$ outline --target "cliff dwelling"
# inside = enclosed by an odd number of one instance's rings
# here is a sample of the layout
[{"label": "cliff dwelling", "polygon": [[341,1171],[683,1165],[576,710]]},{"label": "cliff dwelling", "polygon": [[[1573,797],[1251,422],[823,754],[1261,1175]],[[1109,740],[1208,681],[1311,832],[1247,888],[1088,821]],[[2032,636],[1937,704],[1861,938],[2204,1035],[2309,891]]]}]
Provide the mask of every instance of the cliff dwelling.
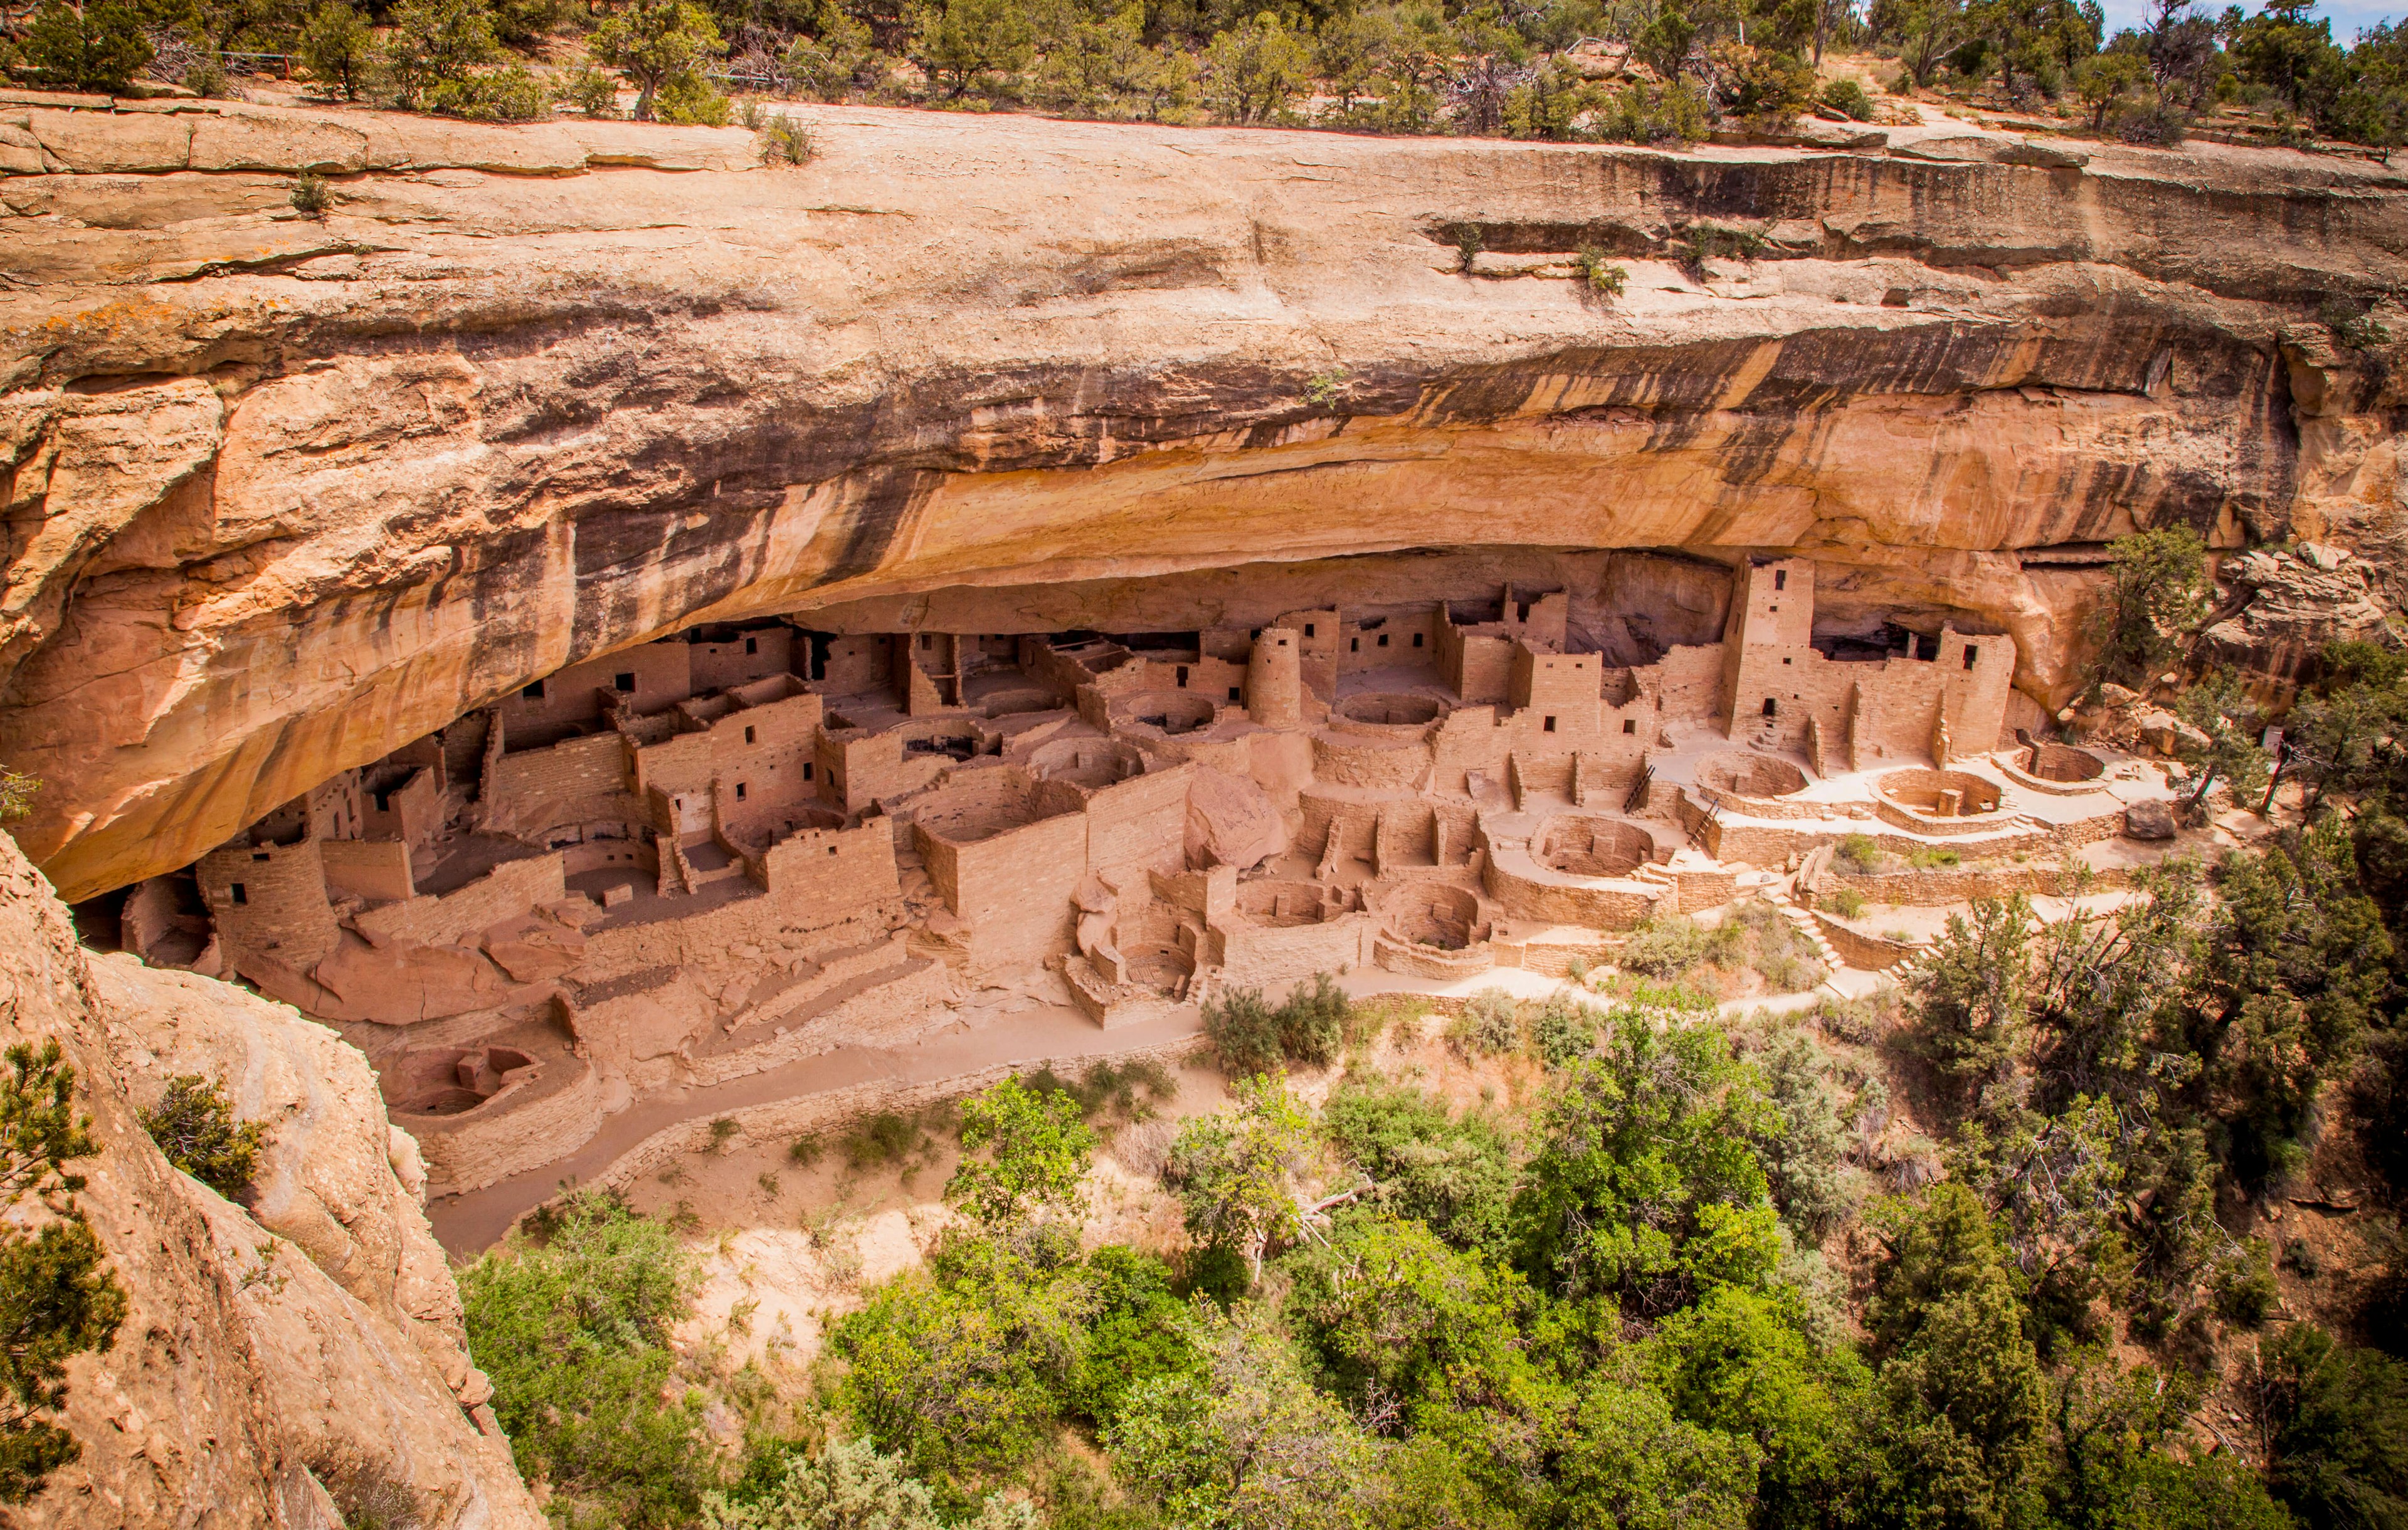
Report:
[{"label": "cliff dwelling", "polygon": [[[1867,838],[1892,852],[2061,857],[2120,834],[2128,807],[2166,794],[2157,771],[2116,756],[2029,738],[2045,718],[2012,686],[2016,644],[2005,634],[1885,628],[1817,636],[1814,562],[1749,557],[1727,567],[1651,554],[1564,556],[1565,587],[1489,584],[1452,598],[1390,601],[1376,560],[1314,607],[1179,631],[825,631],[806,615],[698,627],[564,668],[277,809],[182,871],[144,880],[122,902],[123,943],[153,964],[240,979],[343,1029],[377,1063],[391,1114],[420,1140],[436,1193],[473,1189],[553,1163],[591,1137],[607,1115],[663,1091],[723,1083],[848,1046],[896,1046],[957,1022],[972,995],[1002,991],[1111,1028],[1168,1018],[1220,993],[1365,968],[1442,985],[1501,967],[1557,975],[1651,917],[1713,911],[1842,839]],[[1688,609],[1607,609],[1595,595],[1613,557],[1687,594]]]}]

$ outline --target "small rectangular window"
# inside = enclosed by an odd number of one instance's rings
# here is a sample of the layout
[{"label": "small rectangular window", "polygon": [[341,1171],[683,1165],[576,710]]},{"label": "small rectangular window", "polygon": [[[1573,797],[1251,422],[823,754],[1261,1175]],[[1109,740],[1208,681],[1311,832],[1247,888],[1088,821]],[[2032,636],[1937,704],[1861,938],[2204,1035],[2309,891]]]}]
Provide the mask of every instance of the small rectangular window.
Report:
[{"label": "small rectangular window", "polygon": [[757,654],[758,651],[757,638],[748,636],[745,641],[745,651],[748,655]]},{"label": "small rectangular window", "polygon": [[1227,699],[1234,704],[1242,700],[1241,688],[1237,686],[1228,687]]},{"label": "small rectangular window", "polygon": [[813,764],[808,762],[804,764],[802,772],[803,778],[807,782],[814,779],[815,772],[815,767]]},{"label": "small rectangular window", "polygon": [[1421,648],[1425,646],[1425,634],[1415,633],[1413,636],[1412,647]]},{"label": "small rectangular window", "polygon": [[1308,622],[1304,628],[1304,636],[1311,637],[1315,636],[1316,628],[1315,624]]},{"label": "small rectangular window", "polygon": [[391,811],[391,792],[380,790],[374,793],[375,809],[381,813]]},{"label": "small rectangular window", "polygon": [[1776,570],[1773,587],[1776,592],[1785,589],[1786,570]]},{"label": "small rectangular window", "polygon": [[744,742],[749,745],[756,742],[756,731],[754,727],[747,725],[744,729]]},{"label": "small rectangular window", "polygon": [[545,681],[537,680],[524,687],[522,692],[523,700],[540,701],[545,697]]},{"label": "small rectangular window", "polygon": [[1180,688],[1187,688],[1189,681],[1189,667],[1184,665],[1180,665],[1175,667],[1175,683]]},{"label": "small rectangular window", "polygon": [[1783,662],[1785,666],[1794,664],[1794,660],[1792,657],[1784,656]]},{"label": "small rectangular window", "polygon": [[1968,644],[1963,652],[1963,667],[1967,670],[1975,669],[1979,651],[1978,646]]},{"label": "small rectangular window", "polygon": [[251,859],[256,863],[266,863],[272,859],[270,852],[261,851],[253,852]]},{"label": "small rectangular window", "polygon": [[933,639],[931,635],[924,633],[919,636],[919,647],[923,650],[927,650],[933,648]]},{"label": "small rectangular window", "polygon": [[637,688],[637,678],[635,672],[619,672],[614,677],[614,684],[617,691],[624,694],[633,694]]},{"label": "small rectangular window", "polygon": [[230,884],[231,902],[236,906],[247,906],[247,889],[245,883],[236,882]]},{"label": "small rectangular window", "polygon": [[1627,719],[1623,721],[1622,731],[1625,735],[1635,735],[1636,725],[1634,719]]},{"label": "small rectangular window", "polygon": [[1542,731],[1553,734],[1556,729],[1556,718],[1553,716],[1547,716],[1543,718]]},{"label": "small rectangular window", "polygon": [[1377,638],[1376,646],[1383,648],[1389,646],[1390,639],[1388,634],[1380,634]]},{"label": "small rectangular window", "polygon": [[736,796],[738,801],[746,800],[748,793],[747,783],[738,782],[736,787]]},{"label": "small rectangular window", "polygon": [[1361,650],[1361,645],[1359,636],[1351,640],[1350,647],[1350,651],[1358,653]]},{"label": "small rectangular window", "polygon": [[1775,717],[1777,713],[1777,703],[1776,698],[1769,696],[1764,699],[1761,710],[1761,716],[1768,718]]}]

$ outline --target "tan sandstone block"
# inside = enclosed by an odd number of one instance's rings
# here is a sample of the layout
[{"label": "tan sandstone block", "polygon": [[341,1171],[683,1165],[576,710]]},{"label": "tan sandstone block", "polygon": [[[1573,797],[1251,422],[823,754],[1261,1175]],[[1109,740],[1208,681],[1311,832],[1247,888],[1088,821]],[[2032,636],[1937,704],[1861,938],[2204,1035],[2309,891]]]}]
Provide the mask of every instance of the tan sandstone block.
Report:
[{"label": "tan sandstone block", "polygon": [[184,169],[188,164],[194,121],[185,115],[134,114],[122,115],[76,110],[36,109],[29,113],[31,130],[41,145],[71,169],[81,173],[154,172]]},{"label": "tan sandstone block", "polygon": [[189,160],[193,170],[240,170],[351,172],[365,169],[368,162],[368,135],[348,125],[297,114],[242,112],[198,120],[194,125]]}]

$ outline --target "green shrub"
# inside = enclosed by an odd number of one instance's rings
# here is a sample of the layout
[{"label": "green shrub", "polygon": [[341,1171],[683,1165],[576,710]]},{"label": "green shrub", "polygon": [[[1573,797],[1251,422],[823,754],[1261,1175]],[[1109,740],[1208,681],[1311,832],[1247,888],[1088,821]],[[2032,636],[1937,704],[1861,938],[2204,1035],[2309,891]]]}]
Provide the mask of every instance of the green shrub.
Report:
[{"label": "green shrub", "polygon": [[141,1122],[171,1164],[229,1198],[249,1188],[265,1131],[265,1122],[236,1122],[230,1101],[221,1083],[203,1075],[188,1074],[171,1078],[158,1106],[141,1113]]},{"label": "green shrub", "polygon": [[1765,236],[1757,232],[1698,222],[1681,233],[1678,260],[1695,271],[1701,272],[1709,261],[1731,257],[1753,263],[1767,243]]},{"label": "green shrub", "polygon": [[347,100],[358,100],[375,56],[374,36],[366,19],[344,0],[323,0],[306,23],[296,50],[304,70],[310,79]]},{"label": "green shrub", "polygon": [[290,194],[291,205],[307,218],[322,219],[332,203],[325,178],[314,171],[304,171],[296,180]]},{"label": "green shrub", "polygon": [[708,60],[724,54],[726,47],[710,14],[685,0],[638,0],[637,4],[606,19],[594,34],[589,47],[595,63],[621,70],[638,91],[636,119],[721,125],[728,120],[728,102],[710,88],[700,73]]},{"label": "green shrub", "polygon": [[1907,858],[1909,865],[1916,869],[1928,869],[1953,867],[1960,864],[1960,853],[1950,847],[1916,847],[1909,852]]},{"label": "green shrub", "polygon": [[2408,1518],[2408,1366],[2376,1351],[2340,1345],[2313,1323],[2301,1323],[2261,1339],[2250,1392],[2260,1411],[2259,1427],[2269,1445],[2267,1473],[2272,1491],[2310,1526],[2394,1525]]},{"label": "green shrub", "polygon": [[1598,1013],[1592,1008],[1558,992],[1542,1002],[1531,1016],[1528,1026],[1531,1050],[1550,1067],[1560,1067],[1574,1058],[1585,1054],[1594,1045]]},{"label": "green shrub", "polygon": [[2152,98],[2132,104],[2116,113],[2113,124],[2116,138],[2129,144],[2168,148],[2179,146],[2188,136],[2193,121],[2190,113],[2175,103]]},{"label": "green shrub", "polygon": [[436,109],[430,98],[437,91],[448,88],[456,98],[470,91],[464,81],[474,69],[495,62],[502,55],[488,11],[474,0],[404,0],[389,13],[392,29],[378,45],[372,65],[393,105],[405,109]]},{"label": "green shrub", "polygon": [[1517,1003],[1504,988],[1488,987],[1474,994],[1466,1002],[1464,1009],[1448,1026],[1447,1038],[1469,1055],[1495,1055],[1518,1051],[1522,1043]]},{"label": "green shrub", "polygon": [[1687,916],[1676,914],[1651,918],[1641,923],[1626,941],[1619,955],[1619,965],[1628,970],[1657,979],[1678,979],[1707,960],[1713,934]]},{"label": "green shrub", "polygon": [[620,115],[617,101],[619,83],[618,78],[588,62],[581,65],[569,76],[563,92],[563,99],[591,119],[610,121]]},{"label": "green shrub", "polygon": [[808,1168],[816,1164],[824,1151],[823,1145],[816,1134],[804,1134],[796,1137],[789,1143],[787,1151],[788,1160],[798,1166]]},{"label": "green shrub", "polygon": [[1821,102],[1827,107],[1855,121],[1870,122],[1874,114],[1874,104],[1861,83],[1852,78],[1833,81],[1825,88],[1821,95]]},{"label": "green shrub", "polygon": [[1851,834],[1842,837],[1834,846],[1833,862],[1834,868],[1852,875],[1869,875],[1877,872],[1883,860],[1884,853],[1878,841],[1865,834]]},{"label": "green shrub", "polygon": [[1484,1114],[1452,1116],[1443,1101],[1411,1086],[1349,1077],[1330,1096],[1323,1111],[1323,1127],[1334,1146],[1378,1186],[1371,1199],[1383,1210],[1425,1223],[1453,1247],[1503,1249],[1513,1183],[1511,1146],[1503,1131]]},{"label": "green shrub", "polygon": [[[705,1494],[702,1507],[702,1530],[947,1530],[928,1488],[908,1475],[897,1458],[880,1453],[869,1440],[832,1441],[815,1456],[796,1449],[778,1452],[775,1469],[749,1492]],[[960,1530],[1033,1530],[1034,1518],[1025,1506],[994,1494],[975,1517],[960,1523]]]},{"label": "green shrub", "polygon": [[1575,265],[1582,279],[1590,290],[1612,296],[1621,296],[1626,292],[1628,274],[1626,267],[1610,262],[1604,250],[1587,246],[1580,250],[1575,258]]},{"label": "green shrub", "polygon": [[2214,1303],[2218,1315],[2234,1323],[2252,1328],[2261,1325],[2280,1305],[2280,1293],[2267,1240],[2252,1237],[2220,1268],[2213,1283]]},{"label": "green shrub", "polygon": [[43,783],[38,779],[0,765],[0,822],[20,820],[30,813],[34,799]]},{"label": "green shrub", "polygon": [[726,126],[731,119],[731,104],[728,98],[711,88],[697,72],[676,79],[664,85],[654,99],[654,115],[661,122],[683,125]]},{"label": "green shrub", "polygon": [[509,122],[528,122],[548,118],[553,112],[551,85],[514,64],[507,68],[479,71],[432,84],[423,94],[425,109],[474,121]]},{"label": "green shrub", "polygon": [[710,1149],[712,1152],[724,1154],[734,1138],[739,1135],[740,1127],[733,1118],[724,1116],[713,1119],[709,1124]]},{"label": "green shrub", "polygon": [[1468,273],[1472,269],[1475,258],[1485,250],[1484,233],[1477,223],[1464,222],[1453,226],[1450,236],[1459,255],[1459,270]]},{"label": "green shrub", "polygon": [[1709,129],[1709,102],[1694,83],[1684,78],[1661,86],[1646,82],[1634,83],[1618,92],[1600,122],[1600,136],[1613,141],[1653,145],[1685,145],[1703,139]]},{"label": "green shrub", "polygon": [[841,1147],[849,1165],[855,1171],[902,1163],[922,1148],[926,1137],[914,1118],[896,1112],[884,1110],[856,1124],[843,1137]]},{"label": "green shrub", "polygon": [[1232,1077],[1266,1072],[1289,1060],[1318,1066],[1333,1062],[1347,1039],[1351,1015],[1350,1004],[1328,974],[1316,974],[1312,985],[1297,984],[1275,1010],[1257,989],[1232,988],[1202,1006],[1205,1028],[1226,1069]]},{"label": "green shrub", "polygon": [[708,1444],[699,1395],[675,1385],[670,1330],[689,1313],[695,1279],[691,1258],[666,1224],[638,1215],[613,1196],[579,1191],[558,1205],[543,1241],[517,1234],[479,1260],[460,1279],[469,1349],[494,1386],[494,1408],[509,1435],[520,1471],[531,1481],[550,1485],[555,1516],[663,1527],[691,1523],[704,1489],[716,1484],[716,1456]]},{"label": "green shrub", "polygon": [[781,114],[774,114],[766,118],[759,131],[766,163],[774,165],[802,166],[815,158],[816,147],[810,126],[798,120]]},{"label": "green shrub", "polygon": [[232,95],[232,84],[220,55],[206,51],[186,69],[179,82],[197,96],[207,99],[222,99]]},{"label": "green shrub", "polygon": [[1279,1013],[1270,1007],[1258,988],[1230,988],[1202,1005],[1203,1026],[1226,1070],[1234,1077],[1268,1071],[1280,1064],[1282,1054]]},{"label": "green shrub", "polygon": [[1824,897],[1821,904],[1824,910],[1843,919],[1861,918],[1867,905],[1862,895],[1854,890],[1844,888]]},{"label": "green shrub", "polygon": [[57,0],[46,0],[26,28],[19,52],[21,72],[36,84],[71,91],[123,91],[154,56],[154,49],[144,34],[142,13],[122,4],[94,4],[77,7]]},{"label": "green shrub", "polygon": [[1333,1062],[1346,1038],[1350,1010],[1348,1001],[1328,974],[1316,974],[1311,987],[1297,984],[1276,1014],[1281,1046],[1287,1059],[1318,1066]]}]

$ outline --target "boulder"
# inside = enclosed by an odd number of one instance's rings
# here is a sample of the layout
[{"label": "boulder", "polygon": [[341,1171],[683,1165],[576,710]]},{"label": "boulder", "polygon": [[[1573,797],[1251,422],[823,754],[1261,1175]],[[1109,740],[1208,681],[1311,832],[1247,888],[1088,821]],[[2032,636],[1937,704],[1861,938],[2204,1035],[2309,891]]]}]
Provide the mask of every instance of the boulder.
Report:
[{"label": "boulder", "polygon": [[1184,840],[1191,866],[1230,865],[1244,870],[1287,849],[1290,837],[1285,823],[1267,793],[1252,780],[1209,767],[1198,767],[1190,785]]},{"label": "boulder", "polygon": [[2176,826],[2172,805],[2163,799],[2152,799],[2129,805],[2125,810],[2123,835],[2132,839],[2150,841],[2170,840],[2175,836]]},{"label": "boulder", "polygon": [[2185,748],[2206,749],[2214,742],[2205,732],[2183,721],[2171,712],[2157,710],[2143,714],[2139,723],[2141,739],[2146,746],[2171,755]]}]

